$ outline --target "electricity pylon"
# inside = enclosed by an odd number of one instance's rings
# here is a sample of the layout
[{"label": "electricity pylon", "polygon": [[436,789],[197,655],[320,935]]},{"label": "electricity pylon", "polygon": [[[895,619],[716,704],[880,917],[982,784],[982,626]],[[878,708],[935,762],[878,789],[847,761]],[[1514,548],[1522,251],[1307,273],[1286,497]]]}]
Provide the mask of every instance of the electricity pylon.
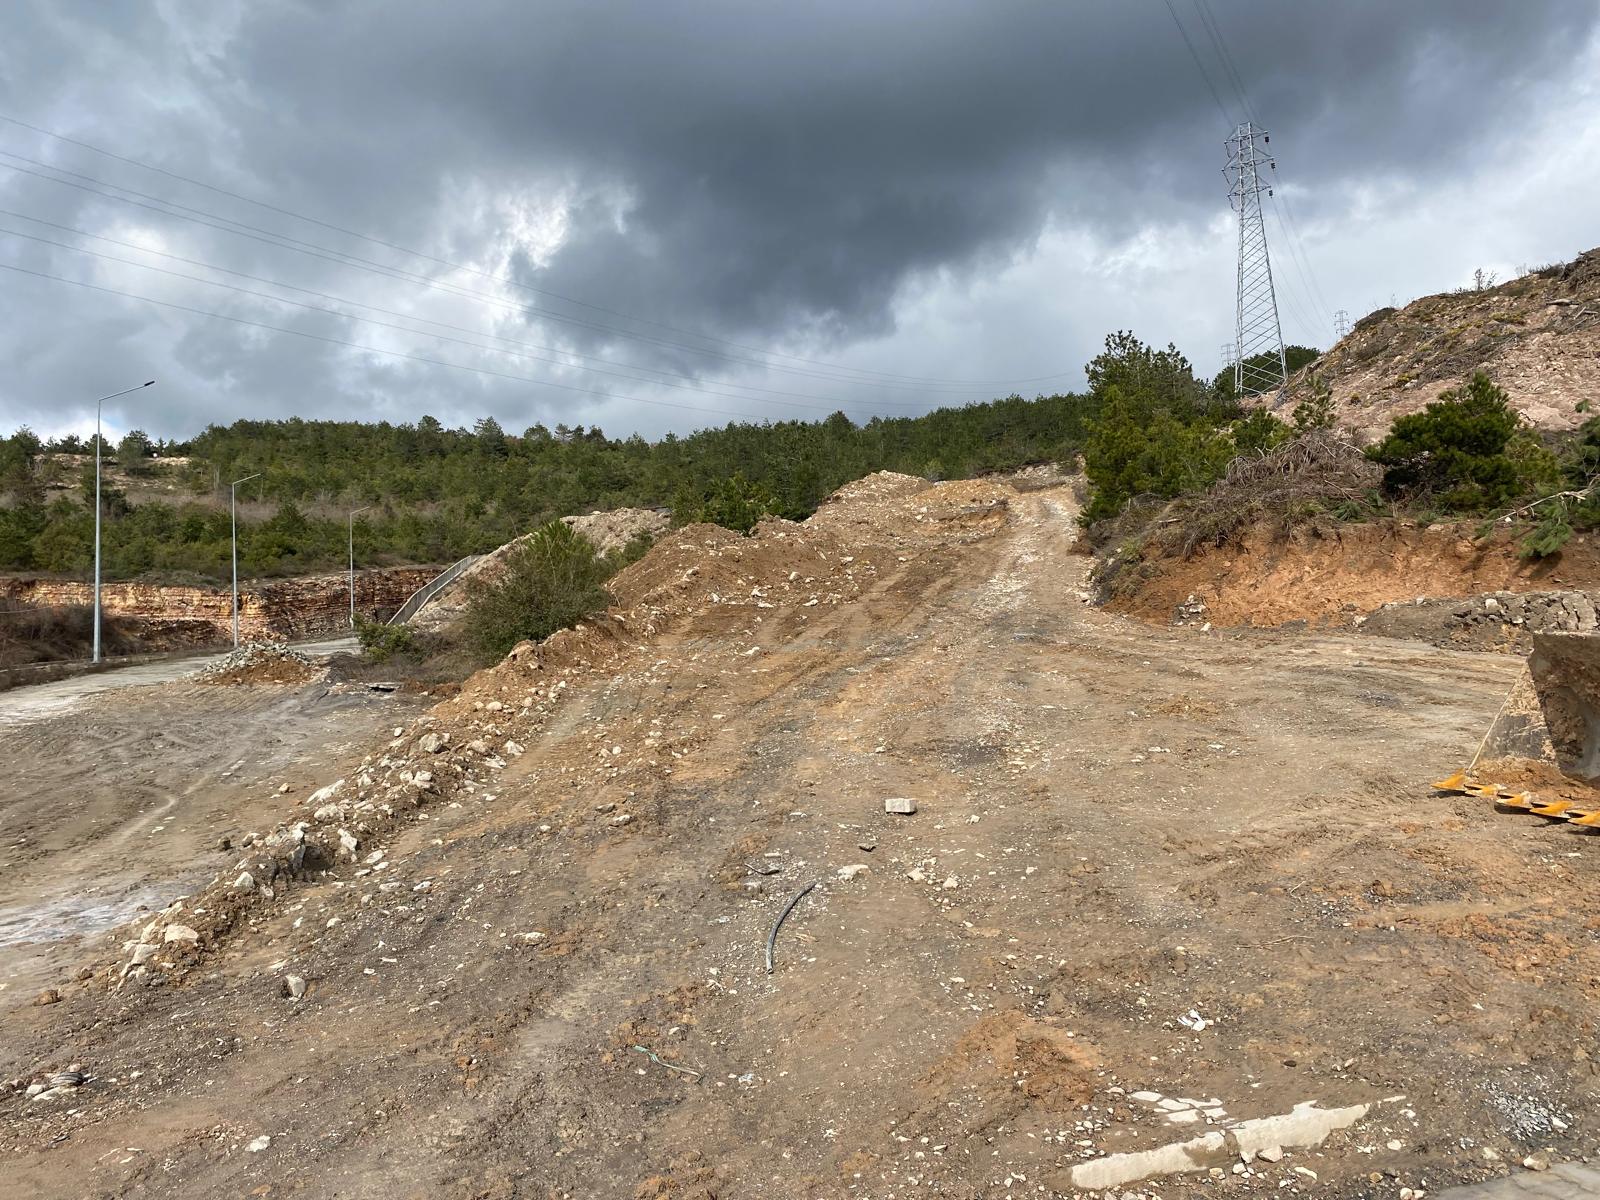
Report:
[{"label": "electricity pylon", "polygon": [[1335,341],[1341,341],[1350,333],[1350,325],[1347,310],[1341,309],[1335,313]]},{"label": "electricity pylon", "polygon": [[1261,192],[1272,194],[1271,185],[1261,172],[1275,169],[1275,162],[1263,148],[1270,141],[1266,131],[1247,120],[1226,141],[1231,204],[1238,215],[1238,249],[1236,306],[1235,393],[1246,396],[1281,390],[1287,383],[1286,363],[1261,204]]}]

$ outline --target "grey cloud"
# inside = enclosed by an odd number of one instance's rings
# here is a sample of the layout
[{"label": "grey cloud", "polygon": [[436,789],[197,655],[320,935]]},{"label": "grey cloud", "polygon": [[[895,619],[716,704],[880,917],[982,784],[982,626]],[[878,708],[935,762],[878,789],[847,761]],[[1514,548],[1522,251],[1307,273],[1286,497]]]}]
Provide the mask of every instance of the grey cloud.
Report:
[{"label": "grey cloud", "polygon": [[[1105,245],[1152,225],[1200,227],[1222,204],[1222,139],[1239,106],[1193,0],[1172,0],[1229,112],[1220,114],[1161,0],[1111,5],[869,3],[526,4],[258,3],[195,7],[171,27],[148,9],[38,0],[0,50],[0,99],[5,111],[193,176],[409,245],[475,255],[504,232],[460,224],[461,188],[540,195],[565,184],[578,196],[569,237],[547,267],[516,259],[515,277],[533,287],[742,342],[799,345],[827,357],[897,332],[897,301],[919,288],[1029,255],[1047,226],[1082,231]],[[1223,34],[1309,223],[1337,224],[1348,188],[1373,181],[1442,186],[1500,147],[1546,90],[1567,88],[1600,13],[1594,6],[1485,0],[1315,5],[1211,0]],[[320,406],[351,415],[412,416],[440,400],[535,416],[586,402],[415,364],[364,365],[331,348],[283,335],[256,337],[195,319],[160,344],[183,387],[165,410],[172,433],[245,405],[262,412],[310,411],[307,395],[338,387]],[[80,386],[84,359],[139,352],[127,321],[169,330],[174,319],[38,286],[5,287],[8,349],[63,328],[61,362],[32,357],[65,388]],[[137,219],[170,228],[197,257],[347,295],[375,285],[351,270],[141,212]],[[43,145],[62,165],[367,256],[399,261],[385,252],[62,146]],[[740,371],[714,357],[528,315],[528,337],[714,378]],[[113,203],[0,171],[5,204],[96,228],[130,213]],[[692,339],[544,297],[535,306],[677,342]],[[722,410],[728,403],[589,378],[586,385]],[[294,325],[359,342],[372,339],[359,325],[301,314]],[[72,269],[71,256],[0,244],[3,260]],[[97,316],[87,329],[18,308],[13,297]],[[36,155],[41,142],[0,127],[0,147]],[[454,360],[472,356],[422,341],[418,352]],[[648,430],[667,417],[635,409],[629,417]],[[227,303],[202,289],[189,301],[206,308]],[[0,388],[0,409],[31,406]],[[1099,336],[1076,330],[1073,355]],[[911,360],[886,369],[926,374]]]}]

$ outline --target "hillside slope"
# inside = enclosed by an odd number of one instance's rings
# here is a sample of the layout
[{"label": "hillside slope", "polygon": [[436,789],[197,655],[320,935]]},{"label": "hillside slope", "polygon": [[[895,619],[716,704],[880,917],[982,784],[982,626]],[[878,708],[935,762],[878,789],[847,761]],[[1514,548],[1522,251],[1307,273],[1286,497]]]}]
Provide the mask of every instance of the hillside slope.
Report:
[{"label": "hillside slope", "polygon": [[1294,379],[1287,395],[1274,406],[1284,417],[1303,392],[1306,375],[1313,370],[1331,385],[1341,425],[1380,437],[1396,417],[1415,412],[1481,368],[1509,393],[1513,405],[1537,428],[1554,431],[1576,428],[1587,416],[1576,409],[1579,402],[1600,395],[1600,249],[1585,252],[1570,263],[1545,268],[1492,288],[1424,296],[1401,309],[1381,308],[1359,320],[1352,332]]}]

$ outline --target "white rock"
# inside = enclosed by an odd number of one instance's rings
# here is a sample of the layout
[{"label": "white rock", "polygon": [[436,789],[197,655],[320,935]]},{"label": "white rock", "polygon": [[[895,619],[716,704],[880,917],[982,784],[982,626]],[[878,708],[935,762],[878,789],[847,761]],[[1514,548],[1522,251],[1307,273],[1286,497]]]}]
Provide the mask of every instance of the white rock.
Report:
[{"label": "white rock", "polygon": [[140,966],[147,963],[159,953],[159,947],[150,943],[141,943],[134,946],[131,959],[131,965]]},{"label": "white rock", "polygon": [[419,752],[430,754],[437,754],[444,750],[449,744],[449,734],[445,732],[430,732],[419,739],[416,745]]},{"label": "white rock", "polygon": [[525,752],[525,748],[519,743],[513,740],[508,740],[503,747],[505,754],[514,758],[520,756]]},{"label": "white rock", "polygon": [[271,1145],[271,1137],[266,1135],[261,1135],[249,1142],[246,1147],[246,1150],[253,1153],[264,1151]]},{"label": "white rock", "polygon": [[884,811],[889,814],[910,815],[917,813],[917,805],[914,799],[901,797],[886,798],[884,802]]},{"label": "white rock", "polygon": [[256,884],[253,876],[248,870],[240,873],[233,883],[234,890],[247,893],[255,890]]},{"label": "white rock", "polygon": [[284,979],[284,992],[291,999],[298,1000],[304,996],[307,986],[304,978],[296,975],[287,975]]},{"label": "white rock", "polygon": [[838,878],[842,880],[850,880],[858,875],[869,871],[868,864],[858,864],[845,865],[839,868],[836,873]]},{"label": "white rock", "polygon": [[343,786],[345,782],[342,778],[314,792],[304,802],[313,809],[331,800]]},{"label": "white rock", "polygon": [[166,927],[163,937],[163,941],[168,944],[178,942],[197,943],[200,939],[199,933],[189,926],[178,924],[171,924]]},{"label": "white rock", "polygon": [[1155,1104],[1161,1101],[1163,1097],[1160,1093],[1149,1091],[1138,1091],[1131,1093],[1130,1098],[1148,1104]]},{"label": "white rock", "polygon": [[1267,1162],[1274,1163],[1280,1162],[1284,1156],[1284,1152],[1282,1148],[1278,1146],[1270,1146],[1260,1150],[1256,1156]]}]

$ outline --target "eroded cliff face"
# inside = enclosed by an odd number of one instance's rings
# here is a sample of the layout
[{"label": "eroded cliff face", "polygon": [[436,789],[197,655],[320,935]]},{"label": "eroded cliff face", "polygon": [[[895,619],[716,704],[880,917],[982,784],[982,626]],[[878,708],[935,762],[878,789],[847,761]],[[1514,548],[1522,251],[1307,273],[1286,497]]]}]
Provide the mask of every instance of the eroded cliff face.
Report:
[{"label": "eroded cliff face", "polygon": [[[241,638],[248,640],[283,640],[346,628],[349,608],[348,576],[342,573],[280,580],[241,582],[239,599]],[[230,589],[158,585],[139,582],[103,583],[101,604],[108,615],[134,618],[169,635],[174,645],[196,644],[232,636],[231,595]],[[370,616],[386,616],[438,572],[434,567],[397,567],[356,573],[356,610]],[[92,605],[93,589],[89,582],[48,578],[0,578],[0,601],[47,607]]]}]

